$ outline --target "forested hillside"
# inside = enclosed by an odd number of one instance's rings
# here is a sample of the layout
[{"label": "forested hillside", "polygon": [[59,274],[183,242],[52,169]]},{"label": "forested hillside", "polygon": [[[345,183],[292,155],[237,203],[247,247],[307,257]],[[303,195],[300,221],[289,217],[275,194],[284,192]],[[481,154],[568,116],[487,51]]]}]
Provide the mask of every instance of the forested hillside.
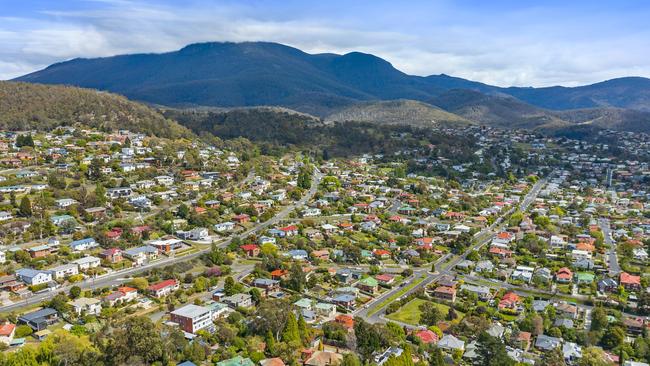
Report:
[{"label": "forested hillside", "polygon": [[14,82],[0,82],[0,129],[17,130],[49,130],[58,126],[79,124],[105,129],[126,129],[168,138],[190,137],[192,134],[189,130],[175,122],[166,118],[156,110],[117,95],[88,89],[64,86],[56,86]]}]

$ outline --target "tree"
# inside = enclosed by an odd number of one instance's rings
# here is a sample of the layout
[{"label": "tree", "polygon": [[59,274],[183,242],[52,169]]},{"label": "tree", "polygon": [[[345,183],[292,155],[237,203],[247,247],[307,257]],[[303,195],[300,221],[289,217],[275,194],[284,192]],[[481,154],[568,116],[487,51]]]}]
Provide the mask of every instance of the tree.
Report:
[{"label": "tree", "polygon": [[582,350],[582,356],[578,363],[578,366],[608,366],[609,364],[605,359],[605,353],[600,348],[596,347],[587,347]]},{"label": "tree", "polygon": [[234,279],[230,276],[227,276],[224,282],[224,292],[227,296],[231,296],[235,294],[240,292],[239,286],[237,286],[237,284]]},{"label": "tree", "polygon": [[559,347],[544,353],[542,360],[542,364],[546,366],[564,366],[566,365],[563,354]]},{"label": "tree", "polygon": [[421,311],[420,322],[428,326],[432,326],[435,325],[443,319],[443,317],[438,307],[434,304],[430,302],[425,302],[419,306],[419,310]]},{"label": "tree", "polygon": [[252,300],[255,304],[259,304],[260,300],[261,302],[262,296],[261,291],[257,288],[252,288],[249,292],[249,293],[251,296]]},{"label": "tree", "polygon": [[429,366],[445,366],[447,365],[445,361],[444,356],[441,349],[437,347],[435,347],[431,353],[431,355],[429,359]]},{"label": "tree", "polygon": [[361,362],[355,353],[351,352],[344,354],[343,359],[340,366],[362,366]]},{"label": "tree", "polygon": [[178,216],[185,219],[189,218],[189,214],[190,210],[188,206],[184,203],[183,203],[179,205],[178,210]]},{"label": "tree", "polygon": [[593,331],[600,331],[605,329],[608,325],[608,318],[606,310],[602,306],[598,306],[593,309],[591,316],[591,325],[590,329]]},{"label": "tree", "polygon": [[100,183],[97,183],[94,193],[95,199],[95,204],[98,206],[103,206],[106,204],[107,200],[107,195],[106,197],[107,192],[105,187]]},{"label": "tree", "polygon": [[31,217],[32,215],[32,207],[30,199],[26,196],[24,196],[21,200],[19,208],[19,212],[20,216],[25,217]]},{"label": "tree", "polygon": [[302,343],[296,318],[292,311],[288,316],[286,325],[284,331],[282,335],[282,341],[287,343],[291,345],[298,345]]},{"label": "tree", "polygon": [[299,263],[294,263],[290,269],[288,282],[287,287],[293,290],[298,292],[302,292],[306,284],[306,276],[302,268]]},{"label": "tree", "polygon": [[136,317],[126,318],[124,322],[120,323],[113,329],[110,336],[104,335],[105,343],[101,344],[103,353],[107,364],[134,364],[133,360],[142,360],[146,365],[162,359],[165,352],[160,332],[149,318],[144,316]]},{"label": "tree", "polygon": [[618,325],[615,325],[608,327],[601,341],[604,348],[610,350],[615,348],[619,346],[623,343],[625,339],[626,333],[625,329]]},{"label": "tree", "polygon": [[279,340],[288,320],[288,316],[291,312],[291,301],[284,299],[278,299],[276,300],[264,300],[256,307],[255,316],[252,322],[252,328],[256,334],[267,334],[269,331],[273,336],[275,340]]},{"label": "tree", "polygon": [[276,348],[275,344],[276,340],[271,331],[272,330],[268,330],[265,337],[266,349],[268,355],[273,356],[276,354]]},{"label": "tree", "polygon": [[77,299],[81,294],[81,288],[78,286],[72,286],[70,289],[69,294],[71,299]]},{"label": "tree", "polygon": [[97,158],[93,158],[88,168],[87,174],[88,174],[89,179],[94,181],[99,180],[101,179],[103,175],[102,171],[103,167],[102,161],[101,160]]},{"label": "tree", "polygon": [[487,332],[482,332],[479,336],[477,343],[477,362],[476,364],[484,366],[503,366],[514,365],[515,363],[508,355],[504,344],[498,338],[490,336]]},{"label": "tree", "polygon": [[143,277],[137,277],[132,279],[129,283],[131,286],[141,291],[144,291],[149,285],[149,283],[147,279]]},{"label": "tree", "polygon": [[68,297],[65,294],[61,293],[53,297],[48,306],[56,310],[60,313],[65,313],[69,312],[71,307],[70,306],[67,302],[69,301]]},{"label": "tree", "polygon": [[361,318],[358,317],[354,319],[354,331],[356,340],[357,348],[364,360],[368,360],[375,351],[380,349],[388,344],[388,340],[380,334],[377,329],[377,325],[373,325],[366,322]]}]

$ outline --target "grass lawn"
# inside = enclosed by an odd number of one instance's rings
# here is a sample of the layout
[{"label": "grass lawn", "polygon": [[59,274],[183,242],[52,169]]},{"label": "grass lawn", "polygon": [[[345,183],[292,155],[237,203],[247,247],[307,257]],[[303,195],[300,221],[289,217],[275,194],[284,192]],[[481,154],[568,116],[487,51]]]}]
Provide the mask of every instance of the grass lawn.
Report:
[{"label": "grass lawn", "polygon": [[[419,325],[419,323],[421,312],[419,308],[421,305],[428,302],[432,304],[437,307],[445,317],[448,312],[450,307],[446,305],[425,300],[423,299],[417,298],[412,300],[408,303],[402,307],[396,312],[386,316],[386,318],[408,324],[415,325]],[[457,311],[458,316],[458,320],[462,319],[464,314]]]},{"label": "grass lawn", "polygon": [[399,298],[423,281],[424,281],[425,277],[419,277],[397,292],[385,299],[372,310],[368,315],[371,316],[378,312],[381,309]]}]

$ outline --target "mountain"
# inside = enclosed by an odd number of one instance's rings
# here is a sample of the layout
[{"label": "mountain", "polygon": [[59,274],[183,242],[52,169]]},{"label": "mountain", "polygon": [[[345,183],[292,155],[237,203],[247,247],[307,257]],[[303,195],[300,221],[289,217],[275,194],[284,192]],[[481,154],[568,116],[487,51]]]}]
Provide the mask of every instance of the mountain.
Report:
[{"label": "mountain", "polygon": [[[115,92],[137,100],[174,107],[201,106],[231,107],[271,105],[285,107],[323,117],[360,102],[402,99],[410,99],[428,103],[452,90],[463,89],[506,99],[480,100],[485,103],[496,103],[505,109],[508,103],[514,103],[513,107],[524,109],[517,101],[545,110],[616,108],[650,111],[650,79],[636,77],[622,78],[579,87],[565,87],[527,88],[515,87],[503,88],[442,74],[424,77],[405,74],[377,56],[358,52],[343,54],[309,54],[295,48],[275,43],[262,42],[226,43],[210,42],[189,45],[177,51],[158,54],[136,54],[90,59],[76,59],[55,64],[17,79],[21,81],[51,84],[66,84]],[[555,123],[552,116],[546,122],[543,112],[530,110],[521,117],[517,117],[519,125]],[[467,105],[463,113],[489,116],[490,120],[502,120],[506,111],[496,112],[494,104],[488,113],[478,106],[473,113]]]},{"label": "mountain", "polygon": [[454,89],[430,100],[430,103],[450,112],[471,120],[494,127],[507,128],[520,128],[525,129],[546,128],[552,126],[561,126],[569,124],[551,112],[531,105],[509,96],[500,96],[484,94],[473,90]]},{"label": "mountain", "polygon": [[469,120],[457,115],[450,113],[432,105],[417,101],[415,100],[396,100],[373,102],[367,102],[359,103],[343,109],[331,114],[324,119],[328,122],[335,121],[351,121],[370,122],[390,124],[407,124],[424,127],[439,124],[455,125],[458,124],[469,124],[474,123]]},{"label": "mountain", "polygon": [[49,130],[61,125],[71,125],[78,123],[97,128],[126,129],[167,138],[193,137],[193,134],[188,129],[171,120],[167,119],[159,112],[142,104],[130,101],[121,96],[94,90],[71,87],[0,81],[0,129],[15,130]]}]

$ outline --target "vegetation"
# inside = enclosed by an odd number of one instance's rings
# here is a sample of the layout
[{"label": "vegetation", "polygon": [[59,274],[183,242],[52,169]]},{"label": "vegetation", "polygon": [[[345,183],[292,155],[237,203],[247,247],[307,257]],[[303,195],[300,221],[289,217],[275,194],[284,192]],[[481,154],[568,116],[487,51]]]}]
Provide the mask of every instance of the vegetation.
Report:
[{"label": "vegetation", "polygon": [[[98,92],[94,90],[63,86],[50,86],[26,83],[0,81],[0,129],[11,130],[27,130],[36,129],[40,131],[47,131],[59,126],[68,126],[79,124],[108,131],[114,129],[127,129],[160,137],[172,138],[191,137],[192,133],[175,122],[165,118],[155,110],[117,95]],[[18,139],[19,146],[30,146],[31,137]]]}]

